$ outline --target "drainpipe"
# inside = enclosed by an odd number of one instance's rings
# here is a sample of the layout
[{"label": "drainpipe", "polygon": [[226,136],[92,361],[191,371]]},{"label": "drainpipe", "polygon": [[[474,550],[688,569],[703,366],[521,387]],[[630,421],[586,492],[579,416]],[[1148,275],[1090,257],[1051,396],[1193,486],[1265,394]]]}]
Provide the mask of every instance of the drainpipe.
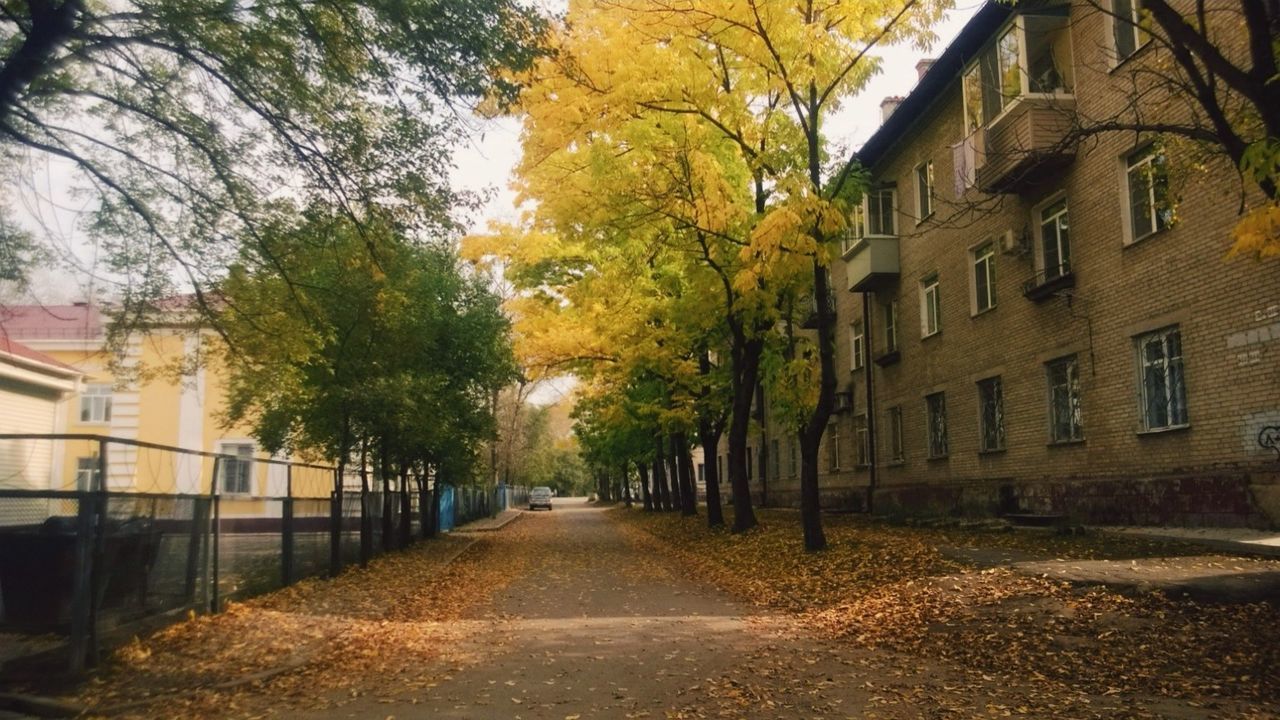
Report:
[{"label": "drainpipe", "polygon": [[868,438],[868,461],[869,481],[866,498],[867,513],[871,515],[873,499],[877,478],[877,445],[875,427],[876,416],[874,403],[871,350],[873,335],[871,304],[871,293],[863,292],[862,296],[865,348],[864,370],[866,403],[866,419]]}]

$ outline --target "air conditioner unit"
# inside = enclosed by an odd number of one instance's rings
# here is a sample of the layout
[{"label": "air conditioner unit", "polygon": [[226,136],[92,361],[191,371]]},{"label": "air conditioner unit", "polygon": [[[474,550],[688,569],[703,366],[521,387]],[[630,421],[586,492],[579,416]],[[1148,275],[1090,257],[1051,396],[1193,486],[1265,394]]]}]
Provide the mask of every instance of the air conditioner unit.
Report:
[{"label": "air conditioner unit", "polygon": [[834,411],[840,413],[852,411],[852,393],[847,391],[835,393],[835,406]]},{"label": "air conditioner unit", "polygon": [[1002,253],[1008,255],[1019,255],[1023,253],[1023,245],[1021,236],[1014,229],[1008,229],[1000,236],[999,245]]}]

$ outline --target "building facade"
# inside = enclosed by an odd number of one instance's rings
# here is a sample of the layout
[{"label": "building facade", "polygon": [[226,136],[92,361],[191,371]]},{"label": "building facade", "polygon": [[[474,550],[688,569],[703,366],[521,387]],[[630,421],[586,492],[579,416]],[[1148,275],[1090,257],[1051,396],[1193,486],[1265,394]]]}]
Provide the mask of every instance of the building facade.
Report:
[{"label": "building facade", "polygon": [[[1229,163],[1214,163],[1180,174],[1176,149],[1155,135],[1117,132],[1068,143],[1079,118],[1106,118],[1133,102],[1133,77],[1155,60],[1142,35],[1089,2],[1034,4],[1020,11],[998,2],[984,6],[905,98],[893,98],[883,125],[858,154],[872,181],[832,270],[836,301],[840,396],[821,453],[824,504],[892,514],[947,515],[1035,514],[1095,523],[1275,526],[1280,520],[1280,265],[1226,257],[1241,202],[1241,182]],[[798,505],[798,443],[769,420],[753,443],[754,488],[768,504]]]}]

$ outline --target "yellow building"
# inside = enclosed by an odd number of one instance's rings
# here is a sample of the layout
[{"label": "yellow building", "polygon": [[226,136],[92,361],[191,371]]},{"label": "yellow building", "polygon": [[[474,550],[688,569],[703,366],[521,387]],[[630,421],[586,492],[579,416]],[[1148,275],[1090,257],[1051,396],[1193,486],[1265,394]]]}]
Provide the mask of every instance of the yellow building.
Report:
[{"label": "yellow building", "polygon": [[[84,374],[83,380],[72,398],[62,403],[59,433],[107,436],[124,440],[231,456],[220,460],[216,479],[213,458],[160,448],[106,442],[107,469],[106,488],[113,491],[167,494],[208,494],[215,489],[224,499],[224,516],[271,514],[263,499],[286,496],[290,478],[287,467],[257,461],[269,459],[244,427],[223,427],[219,419],[226,402],[225,377],[208,358],[200,358],[202,331],[180,321],[133,336],[126,343],[114,374],[105,344],[107,320],[97,307],[82,303],[62,306],[24,306],[7,308],[0,317],[0,329],[10,337]],[[52,489],[89,488],[104,444],[93,440],[67,439],[59,450],[61,472]],[[295,470],[293,477],[294,496],[327,497],[332,485],[332,475],[319,470]],[[156,371],[159,367],[189,367],[181,376]]]}]

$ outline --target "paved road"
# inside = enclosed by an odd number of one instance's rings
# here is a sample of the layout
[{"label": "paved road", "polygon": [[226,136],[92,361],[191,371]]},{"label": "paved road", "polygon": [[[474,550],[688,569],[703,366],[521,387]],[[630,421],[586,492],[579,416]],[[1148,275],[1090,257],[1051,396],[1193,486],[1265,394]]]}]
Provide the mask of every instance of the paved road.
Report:
[{"label": "paved road", "polygon": [[[372,698],[332,709],[316,717],[545,718],[662,718],[698,709],[732,709],[731,717],[808,717],[830,701],[821,690],[831,684],[832,668],[849,663],[826,655],[816,644],[785,639],[778,631],[786,622],[779,618],[753,617],[754,610],[707,586],[691,582],[630,546],[600,510],[575,499],[560,499],[552,512],[530,513],[517,522],[527,525],[522,547],[509,548],[512,553],[535,551],[525,573],[488,604],[471,612],[477,632],[468,645],[474,659],[461,667],[423,668],[440,679],[434,688],[394,703]],[[753,688],[752,683],[781,678],[783,687]]]}]

